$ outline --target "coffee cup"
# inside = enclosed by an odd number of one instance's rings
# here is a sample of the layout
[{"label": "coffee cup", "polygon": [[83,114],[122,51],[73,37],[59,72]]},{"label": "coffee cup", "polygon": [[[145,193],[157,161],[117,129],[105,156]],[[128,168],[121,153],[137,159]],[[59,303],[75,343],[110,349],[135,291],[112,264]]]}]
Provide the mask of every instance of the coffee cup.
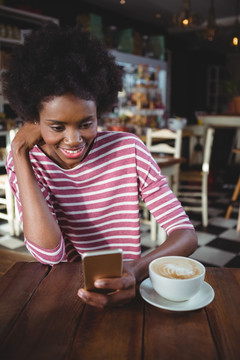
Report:
[{"label": "coffee cup", "polygon": [[153,288],[158,294],[167,299],[173,301],[184,301],[188,300],[197,294],[203,284],[205,276],[205,267],[199,262],[193,259],[187,257],[177,256],[164,256],[166,257],[161,257],[154,260],[149,264],[149,275]]}]

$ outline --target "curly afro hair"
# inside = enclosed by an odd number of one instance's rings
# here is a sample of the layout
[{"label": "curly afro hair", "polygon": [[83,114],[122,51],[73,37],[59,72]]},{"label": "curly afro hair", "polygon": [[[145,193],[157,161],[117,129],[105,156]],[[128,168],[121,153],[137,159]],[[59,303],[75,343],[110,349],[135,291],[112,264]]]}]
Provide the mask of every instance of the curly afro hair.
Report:
[{"label": "curly afro hair", "polygon": [[100,41],[92,37],[88,32],[82,31],[79,26],[64,29],[53,23],[48,23],[38,30],[33,32],[25,38],[24,45],[16,48],[11,57],[7,68],[2,75],[3,83],[3,91],[10,104],[11,108],[25,121],[34,121],[39,119],[39,113],[42,107],[43,102],[48,101],[54,97],[70,93],[82,99],[96,101],[98,115],[109,110],[116,103],[118,93],[122,88],[122,72],[119,66],[115,63],[115,59],[107,50]]}]

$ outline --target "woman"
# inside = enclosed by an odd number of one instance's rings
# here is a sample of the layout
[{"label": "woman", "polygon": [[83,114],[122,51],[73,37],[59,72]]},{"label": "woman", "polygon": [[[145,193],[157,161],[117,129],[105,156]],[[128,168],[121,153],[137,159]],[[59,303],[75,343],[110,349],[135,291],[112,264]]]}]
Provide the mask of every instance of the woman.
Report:
[{"label": "woman", "polygon": [[[169,188],[165,179],[146,147],[134,134],[115,132],[97,132],[98,116],[112,107],[117,102],[117,95],[122,85],[121,72],[114,60],[100,42],[78,28],[62,29],[53,24],[49,24],[37,32],[30,34],[25,40],[25,44],[15,51],[3,76],[4,93],[13,109],[25,122],[11,144],[11,151],[5,164],[12,189],[16,197],[24,232],[25,244],[32,255],[41,262],[53,265],[62,261],[80,261],[83,252],[101,249],[122,248],[124,255],[124,269],[122,277],[111,279],[102,279],[95,282],[97,288],[109,288],[117,290],[108,294],[97,293],[79,289],[78,294],[86,303],[100,307],[123,304],[135,296],[136,284],[148,276],[148,263],[158,257],[170,254],[188,256],[196,249],[197,241],[194,229],[181,205]],[[159,223],[169,233],[166,242],[146,256],[141,258],[138,199],[140,195]]]}]

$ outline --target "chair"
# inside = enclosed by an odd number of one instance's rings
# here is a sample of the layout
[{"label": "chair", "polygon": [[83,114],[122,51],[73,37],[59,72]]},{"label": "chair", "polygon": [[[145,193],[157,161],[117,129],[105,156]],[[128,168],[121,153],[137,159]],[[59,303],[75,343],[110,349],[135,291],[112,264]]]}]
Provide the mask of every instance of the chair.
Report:
[{"label": "chair", "polygon": [[[156,154],[161,154],[173,156],[175,158],[181,158],[182,138],[182,130],[178,130],[175,132],[171,130],[167,129],[153,130],[148,127],[146,137],[146,146],[152,154],[154,158]],[[169,184],[176,196],[177,195],[178,189],[178,181],[180,164],[176,164],[174,167],[174,173],[169,180]]]},{"label": "chair", "polygon": [[[17,208],[16,206],[15,199],[13,194],[9,183],[7,174],[2,174],[4,175],[0,175],[0,219],[8,220],[10,235],[15,236],[13,235],[19,236],[21,231],[20,221]],[[18,129],[11,129],[9,132],[8,140],[6,143],[6,153],[9,151],[10,147],[10,143],[13,139]]]},{"label": "chair", "polygon": [[[148,127],[146,135],[146,145],[149,150],[156,159],[160,155],[168,155],[177,158],[181,157],[182,134],[182,130],[173,131],[168,129],[162,129],[154,130]],[[143,210],[143,217],[140,221],[145,224],[149,224],[151,228],[151,240],[156,242],[158,237],[159,242],[164,242],[160,239],[164,238],[159,234],[161,233],[165,236],[163,229],[157,226],[157,222],[153,216],[149,211],[144,203],[140,199],[140,206]],[[173,190],[173,191],[177,196],[178,186],[179,164],[175,164],[173,167],[174,170],[168,178],[169,185]],[[157,234],[157,228],[159,229]]]},{"label": "chair", "polygon": [[15,235],[14,214],[14,200],[9,183],[8,182],[8,178],[6,174],[2,175],[0,175],[0,195],[1,193],[0,200],[0,218],[8,221],[10,232],[11,235]]},{"label": "chair", "polygon": [[[237,183],[232,196],[231,201],[231,202],[228,207],[227,210],[225,217],[227,219],[229,219],[232,212],[233,206],[233,205],[238,199],[240,192],[240,177],[239,175]],[[239,204],[238,216],[237,225],[237,229],[236,227],[237,232],[240,232],[240,206]]]},{"label": "chair", "polygon": [[204,130],[204,126],[198,125],[188,125],[184,128],[192,134],[189,138],[189,166],[190,166],[197,165],[195,164],[201,165],[203,161],[203,150]]},{"label": "chair", "polygon": [[[196,211],[202,213],[202,223],[205,228],[208,224],[208,183],[209,167],[212,147],[214,135],[214,129],[209,127],[206,132],[205,141],[204,140],[203,162],[200,170],[192,170],[180,171],[179,178],[179,188],[178,197],[183,204],[185,211]],[[190,205],[184,205],[184,202],[188,203]]]},{"label": "chair", "polygon": [[[229,219],[231,215],[233,209],[233,205],[237,202],[240,194],[240,176],[239,176],[233,193],[230,204],[228,206],[227,211],[225,217],[227,219]],[[239,204],[238,216],[237,225],[237,229],[236,227],[237,232],[240,232],[240,206]],[[238,149],[233,149],[233,152],[237,154],[239,154],[240,153],[240,149],[236,148]]]}]

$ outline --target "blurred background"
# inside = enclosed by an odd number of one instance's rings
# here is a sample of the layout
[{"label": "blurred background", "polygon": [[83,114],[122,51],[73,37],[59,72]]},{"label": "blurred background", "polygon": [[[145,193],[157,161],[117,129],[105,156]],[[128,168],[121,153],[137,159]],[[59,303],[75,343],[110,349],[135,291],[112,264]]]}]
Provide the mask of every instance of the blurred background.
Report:
[{"label": "blurred background", "polygon": [[[128,131],[135,133],[143,139],[146,135],[147,128],[158,128],[169,127],[169,119],[173,119],[192,135],[183,137],[182,146],[182,156],[187,160],[182,166],[194,165],[200,167],[204,149],[203,137],[204,121],[215,122],[215,131],[208,178],[209,196],[209,224],[207,228],[202,227],[200,215],[191,214],[191,219],[196,227],[200,241],[199,260],[216,265],[240,266],[240,236],[236,229],[239,196],[230,219],[225,219],[226,210],[239,177],[240,154],[234,153],[233,149],[240,146],[240,107],[238,103],[240,96],[240,0],[100,0],[70,0],[61,2],[53,0],[0,0],[0,70],[4,72],[4,66],[14,47],[23,44],[25,34],[48,21],[52,21],[65,26],[79,24],[101,40],[110,50],[123,70],[123,91],[119,93],[118,101],[109,113],[104,114],[99,120],[99,124],[102,129]],[[22,122],[12,110],[3,95],[0,82],[0,173],[5,174],[4,164],[10,141],[9,132],[20,127]],[[24,249],[22,239],[13,239],[12,248]],[[0,247],[10,243],[8,235],[3,235],[0,242]],[[4,222],[0,232],[8,234],[8,230],[4,231]],[[212,258],[207,261],[209,252]]]}]

